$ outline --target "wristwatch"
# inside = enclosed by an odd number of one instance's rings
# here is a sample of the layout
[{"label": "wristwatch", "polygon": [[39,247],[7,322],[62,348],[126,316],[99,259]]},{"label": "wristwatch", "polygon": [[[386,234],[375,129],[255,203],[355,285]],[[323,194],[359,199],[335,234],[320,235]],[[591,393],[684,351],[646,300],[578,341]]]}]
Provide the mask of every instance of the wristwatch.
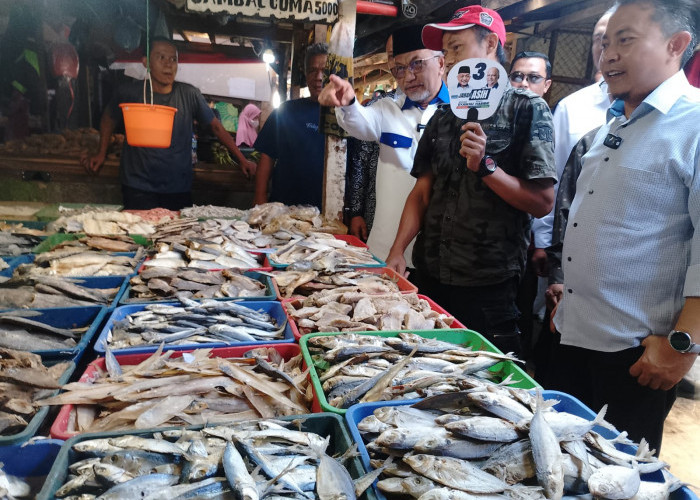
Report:
[{"label": "wristwatch", "polygon": [[672,330],[667,337],[672,348],[678,352],[696,354],[700,353],[700,344],[694,344],[689,333],[682,331]]},{"label": "wristwatch", "polygon": [[481,160],[479,167],[480,168],[476,171],[476,175],[480,178],[485,177],[494,173],[498,167],[495,160],[491,156],[485,155]]}]

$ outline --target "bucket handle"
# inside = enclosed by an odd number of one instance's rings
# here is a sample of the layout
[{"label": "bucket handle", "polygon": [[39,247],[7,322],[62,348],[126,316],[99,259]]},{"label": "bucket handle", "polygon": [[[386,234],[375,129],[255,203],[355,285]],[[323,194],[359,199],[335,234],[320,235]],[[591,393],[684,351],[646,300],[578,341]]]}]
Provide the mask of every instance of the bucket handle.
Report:
[{"label": "bucket handle", "polygon": [[153,94],[152,81],[150,73],[150,70],[147,70],[146,77],[144,80],[143,91],[143,100],[144,104],[148,104],[147,101],[146,94],[147,96],[146,87],[146,83],[147,79],[150,86],[151,102],[151,106],[153,106],[154,105],[153,100]]}]

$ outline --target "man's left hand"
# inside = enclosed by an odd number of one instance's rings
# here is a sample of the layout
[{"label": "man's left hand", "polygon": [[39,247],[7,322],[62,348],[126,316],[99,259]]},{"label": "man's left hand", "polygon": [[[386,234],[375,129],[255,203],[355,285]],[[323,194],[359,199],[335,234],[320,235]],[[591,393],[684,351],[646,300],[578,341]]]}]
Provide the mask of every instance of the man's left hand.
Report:
[{"label": "man's left hand", "polygon": [[690,369],[697,358],[697,355],[680,353],[674,350],[670,345],[665,335],[650,335],[642,341],[645,351],[636,363],[630,367],[629,373],[636,378],[639,384],[654,389],[669,390],[681,380]]},{"label": "man's left hand", "polygon": [[462,126],[462,134],[460,137],[461,148],[460,146],[459,154],[465,157],[467,161],[467,168],[474,172],[478,171],[482,159],[486,154],[485,150],[487,137],[479,123],[473,122],[468,122]]}]

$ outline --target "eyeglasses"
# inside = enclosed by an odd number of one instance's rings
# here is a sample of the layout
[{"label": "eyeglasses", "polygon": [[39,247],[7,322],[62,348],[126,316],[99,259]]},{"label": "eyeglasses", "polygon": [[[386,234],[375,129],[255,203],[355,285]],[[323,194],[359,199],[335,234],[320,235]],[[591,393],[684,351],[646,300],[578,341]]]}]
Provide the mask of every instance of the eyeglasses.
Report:
[{"label": "eyeglasses", "polygon": [[395,78],[403,78],[405,75],[407,70],[414,74],[419,73],[423,70],[424,62],[441,56],[438,55],[437,55],[423,59],[419,59],[412,61],[407,65],[396,65],[390,69],[392,74]]},{"label": "eyeglasses", "polygon": [[529,83],[536,84],[540,82],[546,78],[536,73],[532,73],[527,75],[521,72],[517,71],[513,72],[509,75],[509,80],[515,83],[520,83],[526,79]]}]

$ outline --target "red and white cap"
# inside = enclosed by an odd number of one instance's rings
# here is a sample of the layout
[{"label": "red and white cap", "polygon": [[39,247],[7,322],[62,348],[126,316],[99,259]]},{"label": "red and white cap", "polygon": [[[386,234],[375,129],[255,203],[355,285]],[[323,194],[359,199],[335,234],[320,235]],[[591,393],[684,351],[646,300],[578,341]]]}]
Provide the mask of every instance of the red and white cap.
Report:
[{"label": "red and white cap", "polygon": [[442,50],[442,37],[444,31],[456,31],[466,29],[478,25],[496,33],[502,45],[506,44],[506,32],[504,24],[501,17],[496,11],[476,5],[472,5],[457,10],[450,21],[446,23],[432,23],[425,26],[422,32],[422,40],[426,48],[433,50]]}]

